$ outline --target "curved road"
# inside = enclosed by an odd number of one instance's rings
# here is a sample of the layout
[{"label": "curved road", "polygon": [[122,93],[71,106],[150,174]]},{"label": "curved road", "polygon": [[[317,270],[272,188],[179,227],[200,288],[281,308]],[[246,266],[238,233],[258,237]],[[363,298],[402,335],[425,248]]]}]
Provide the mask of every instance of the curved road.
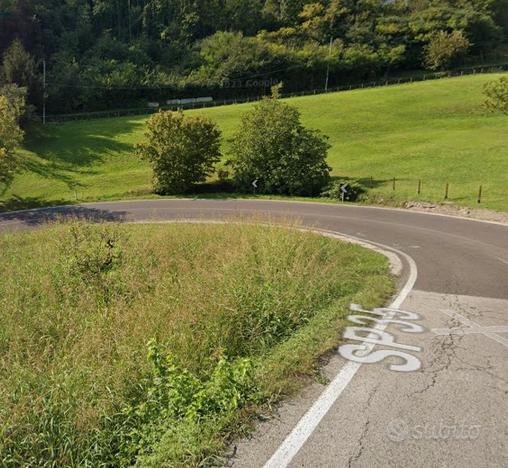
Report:
[{"label": "curved road", "polygon": [[[392,325],[388,329],[396,341],[412,347],[412,353],[421,361],[421,368],[412,372],[393,372],[383,363],[362,366],[304,440],[300,440],[292,455],[279,458],[275,466],[406,466],[508,466],[507,434],[508,396],[508,226],[471,220],[391,209],[293,202],[246,200],[150,200],[87,204],[0,214],[0,232],[39,226],[60,217],[71,216],[113,221],[155,221],[201,219],[298,220],[304,225],[349,235],[402,251],[415,260],[417,267],[416,284],[401,308],[420,314],[423,333],[409,334]],[[281,407],[278,418],[261,424],[251,439],[238,442],[230,464],[237,466],[262,467],[292,435],[294,428],[323,392],[323,386],[315,382],[296,398]],[[334,354],[324,371],[332,380],[348,362]]]}]

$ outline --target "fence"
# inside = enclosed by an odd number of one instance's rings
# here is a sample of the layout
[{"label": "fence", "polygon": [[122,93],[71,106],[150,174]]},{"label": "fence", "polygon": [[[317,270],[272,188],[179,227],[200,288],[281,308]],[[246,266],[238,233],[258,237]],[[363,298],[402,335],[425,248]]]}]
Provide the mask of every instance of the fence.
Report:
[{"label": "fence", "polygon": [[[329,88],[326,90],[322,88],[309,90],[305,90],[283,94],[283,98],[312,95],[350,90],[393,85],[460,76],[487,73],[500,72],[508,70],[508,64],[492,66],[464,68],[450,71],[429,73],[424,72],[413,74],[409,76],[389,78],[374,81],[348,84]],[[139,108],[122,109],[82,113],[55,115],[50,115],[46,116],[46,122],[61,122],[77,120],[86,120],[116,117],[142,115],[149,115],[162,110],[171,110],[203,108],[253,102],[261,99],[265,96],[259,96],[255,97],[242,97],[199,103],[182,104],[170,106],[162,106],[158,108],[151,108],[147,107]]]},{"label": "fence", "polygon": [[345,182],[358,184],[369,194],[369,198],[376,198],[400,200],[407,200],[437,202],[456,202],[460,204],[481,205],[503,204],[508,206],[508,200],[498,180],[469,180],[465,182],[459,178],[436,178],[378,177],[369,177],[355,178],[340,178]]}]

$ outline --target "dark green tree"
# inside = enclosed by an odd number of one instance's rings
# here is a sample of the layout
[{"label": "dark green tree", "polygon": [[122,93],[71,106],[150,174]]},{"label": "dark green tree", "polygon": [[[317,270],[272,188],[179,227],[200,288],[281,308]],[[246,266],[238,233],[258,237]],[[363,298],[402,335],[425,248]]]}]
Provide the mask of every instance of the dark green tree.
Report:
[{"label": "dark green tree", "polygon": [[259,193],[298,195],[317,195],[328,182],[331,168],[326,163],[327,152],[330,146],[326,137],[318,131],[305,128],[300,121],[300,115],[297,109],[274,98],[266,98],[243,116],[240,127],[233,140],[233,154],[232,165],[237,186],[241,191],[251,191],[253,181],[257,180]]},{"label": "dark green tree", "polygon": [[149,161],[153,169],[154,188],[157,193],[170,194],[187,192],[195,183],[204,182],[209,175],[214,171],[215,164],[220,160],[221,132],[215,123],[203,117],[187,117],[181,112],[159,112],[148,119],[144,142],[136,146],[136,151],[139,156]]},{"label": "dark green tree", "polygon": [[3,55],[2,68],[3,82],[9,84],[15,84],[28,90],[28,97],[30,101],[35,102],[35,97],[39,88],[38,83],[38,79],[35,60],[25,49],[19,39],[15,39],[12,43],[5,51]]}]

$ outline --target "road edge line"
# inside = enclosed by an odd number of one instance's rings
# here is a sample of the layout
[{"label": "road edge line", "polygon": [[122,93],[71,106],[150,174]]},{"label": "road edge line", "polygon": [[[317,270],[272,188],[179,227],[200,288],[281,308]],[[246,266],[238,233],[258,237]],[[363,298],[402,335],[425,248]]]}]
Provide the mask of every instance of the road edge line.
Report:
[{"label": "road edge line", "polygon": [[[292,430],[269,460],[264,464],[263,468],[286,468],[313,433],[321,421],[346,388],[361,367],[362,363],[348,362],[325,389]],[[338,238],[348,238],[358,243],[374,246],[378,250],[383,250],[394,253],[406,260],[410,270],[408,279],[402,288],[393,299],[389,307],[398,310],[412,290],[416,282],[418,274],[416,262],[407,254],[397,249],[377,243],[368,241],[334,231],[320,230],[314,230],[330,236],[337,235]],[[383,331],[387,325],[375,328]]]}]

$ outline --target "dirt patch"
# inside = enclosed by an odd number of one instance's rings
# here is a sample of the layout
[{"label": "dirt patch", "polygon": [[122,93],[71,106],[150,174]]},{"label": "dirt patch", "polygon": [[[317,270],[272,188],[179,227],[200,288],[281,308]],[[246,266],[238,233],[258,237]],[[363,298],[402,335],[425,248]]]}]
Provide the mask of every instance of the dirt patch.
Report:
[{"label": "dirt patch", "polygon": [[404,203],[403,207],[410,210],[430,213],[434,213],[452,216],[457,216],[486,221],[496,222],[508,224],[508,213],[503,213],[485,209],[472,208],[466,207],[461,207],[450,204],[438,204],[423,202],[410,201]]}]

